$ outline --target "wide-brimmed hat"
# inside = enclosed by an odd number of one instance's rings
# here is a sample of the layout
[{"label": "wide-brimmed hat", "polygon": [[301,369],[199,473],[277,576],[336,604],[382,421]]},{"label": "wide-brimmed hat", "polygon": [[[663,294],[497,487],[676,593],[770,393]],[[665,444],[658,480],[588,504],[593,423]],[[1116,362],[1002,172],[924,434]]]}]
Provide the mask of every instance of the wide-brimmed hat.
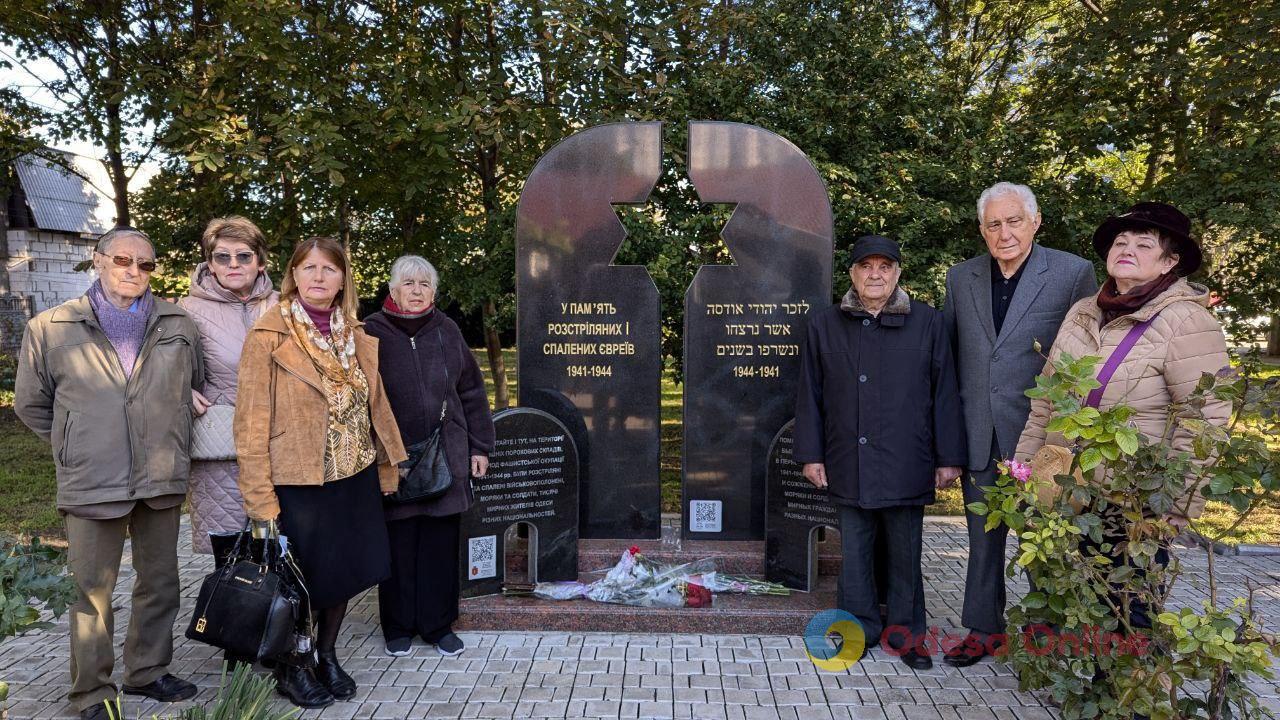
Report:
[{"label": "wide-brimmed hat", "polygon": [[1190,234],[1191,224],[1189,218],[1172,205],[1156,202],[1139,202],[1120,215],[1108,217],[1093,234],[1093,245],[1098,255],[1105,259],[1116,236],[1122,231],[1138,229],[1159,229],[1173,240],[1179,260],[1174,269],[1180,276],[1187,276],[1199,269],[1203,261],[1202,250]]}]

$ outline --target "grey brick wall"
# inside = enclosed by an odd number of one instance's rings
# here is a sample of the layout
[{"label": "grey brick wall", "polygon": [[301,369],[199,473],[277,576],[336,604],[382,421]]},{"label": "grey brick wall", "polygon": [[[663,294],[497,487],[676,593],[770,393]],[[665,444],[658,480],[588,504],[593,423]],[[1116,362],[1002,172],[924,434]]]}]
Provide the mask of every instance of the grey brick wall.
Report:
[{"label": "grey brick wall", "polygon": [[24,229],[8,231],[10,290],[11,294],[30,297],[32,311],[37,313],[83,294],[94,281],[93,272],[78,272],[73,269],[79,263],[91,259],[94,240],[73,235]]}]

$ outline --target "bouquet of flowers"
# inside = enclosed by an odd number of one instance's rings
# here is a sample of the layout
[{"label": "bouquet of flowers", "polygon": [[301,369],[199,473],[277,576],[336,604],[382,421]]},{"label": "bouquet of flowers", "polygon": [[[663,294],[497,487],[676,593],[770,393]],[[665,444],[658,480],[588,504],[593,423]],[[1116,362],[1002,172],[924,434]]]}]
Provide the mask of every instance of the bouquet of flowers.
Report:
[{"label": "bouquet of flowers", "polygon": [[598,580],[588,583],[572,581],[504,585],[504,595],[529,595],[550,600],[569,600],[583,598],[598,602],[647,607],[708,607],[713,605],[715,592],[731,592],[761,595],[789,595],[790,590],[779,584],[742,577],[717,574],[713,560],[703,559],[681,564],[665,565],[656,563],[644,556],[635,545],[623,553],[619,561]]}]

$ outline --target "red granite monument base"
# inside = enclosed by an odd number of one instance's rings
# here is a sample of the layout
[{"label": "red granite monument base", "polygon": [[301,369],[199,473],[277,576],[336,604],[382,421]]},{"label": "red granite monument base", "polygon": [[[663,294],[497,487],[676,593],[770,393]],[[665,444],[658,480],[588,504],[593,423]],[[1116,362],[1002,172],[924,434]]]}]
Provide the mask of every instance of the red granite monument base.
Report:
[{"label": "red granite monument base", "polygon": [[[711,608],[640,608],[585,601],[554,601],[528,597],[506,597],[498,595],[462,600],[456,630],[486,631],[505,630],[644,633],[655,632],[801,635],[814,613],[835,607],[835,576],[839,568],[838,540],[833,537],[819,543],[819,583],[812,593],[793,591],[788,597],[718,594]],[[589,583],[617,562],[624,551],[635,544],[651,560],[662,563],[683,563],[705,558],[713,559],[719,572],[763,578],[765,570],[764,541],[681,541],[677,524],[664,523],[662,540],[583,540],[579,542],[579,580]],[[525,582],[524,557],[507,557],[507,581]]]}]

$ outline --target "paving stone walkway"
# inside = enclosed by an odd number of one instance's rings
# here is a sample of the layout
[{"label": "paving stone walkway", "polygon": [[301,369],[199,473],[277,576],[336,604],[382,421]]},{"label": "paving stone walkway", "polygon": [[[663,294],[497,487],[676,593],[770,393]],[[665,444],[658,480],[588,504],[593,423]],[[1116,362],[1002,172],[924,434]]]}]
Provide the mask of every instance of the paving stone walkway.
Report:
[{"label": "paving stone walkway", "polygon": [[[1018,692],[1016,678],[1006,664],[988,661],[961,671],[939,662],[931,671],[915,672],[877,649],[844,673],[819,672],[806,656],[802,638],[782,636],[574,633],[463,633],[468,649],[460,656],[442,659],[431,646],[415,645],[411,656],[394,659],[383,654],[374,591],[357,600],[340,637],[339,656],[361,687],[355,699],[301,715],[305,718],[638,718],[948,720],[958,719],[1038,720],[1058,715],[1034,694]],[[65,617],[49,629],[5,641],[0,647],[0,676],[12,684],[9,712],[12,719],[76,717],[64,698],[68,682],[68,627]],[[926,520],[924,562],[930,627],[958,633],[967,542],[962,518],[931,517]],[[184,522],[180,562],[185,594],[181,615],[172,631],[177,641],[172,671],[197,683],[201,690],[194,703],[209,702],[218,686],[222,658],[213,649],[182,638],[200,580],[211,568],[211,559],[190,553],[188,525]],[[1216,558],[1222,596],[1243,596],[1252,583],[1255,603],[1273,630],[1280,621],[1280,556]],[[1204,551],[1183,548],[1179,553],[1189,571],[1175,594],[1177,604],[1196,603],[1207,594]],[[127,563],[117,590],[117,658],[127,622],[132,573]],[[126,718],[169,717],[182,708],[127,699]],[[1280,686],[1260,681],[1254,688],[1280,709]],[[1014,583],[1010,589],[1015,596],[1025,589]]]}]

